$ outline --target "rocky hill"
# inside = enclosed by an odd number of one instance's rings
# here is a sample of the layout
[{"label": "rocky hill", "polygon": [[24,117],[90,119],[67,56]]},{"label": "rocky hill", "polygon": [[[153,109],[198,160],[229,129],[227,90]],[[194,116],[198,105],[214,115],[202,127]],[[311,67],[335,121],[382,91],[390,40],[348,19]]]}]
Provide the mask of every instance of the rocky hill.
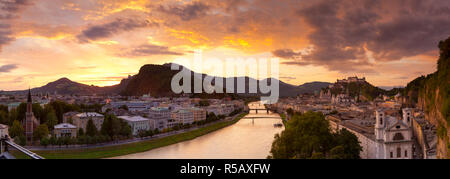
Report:
[{"label": "rocky hill", "polygon": [[436,72],[428,75],[419,77],[409,83],[403,92],[409,105],[418,107],[424,110],[426,119],[437,126],[438,139],[437,156],[441,158],[450,158],[450,155],[448,151],[450,148],[450,140],[449,142],[450,134],[450,98],[449,100],[450,91],[450,36],[449,38],[439,43],[440,55]]},{"label": "rocky hill", "polygon": [[[171,81],[173,76],[180,71],[170,69],[170,64],[166,64],[164,65],[145,65],[140,69],[138,74],[132,77],[129,81],[129,83],[121,93],[121,94],[126,95],[140,95],[149,93],[153,96],[170,96],[174,95],[171,89]],[[320,91],[324,87],[328,86],[331,83],[321,82],[305,83],[304,85],[296,86],[285,83],[276,79],[271,78],[262,80],[262,82],[267,84],[271,84],[272,80],[277,80],[279,84],[280,94],[281,97],[298,96],[296,95],[307,93],[314,93],[314,91]],[[245,85],[246,93],[239,93],[239,95],[249,96],[260,95],[265,95],[259,91],[256,95],[248,92],[249,84],[255,83],[259,86],[260,81],[253,78],[245,77],[234,77],[234,86],[233,91],[237,92],[237,85],[239,80],[245,80]],[[194,79],[196,73],[191,71],[191,89],[193,90]],[[222,87],[224,90],[227,88],[226,81],[231,78],[224,78],[223,83],[218,85]],[[196,74],[203,79],[209,75],[203,74]],[[213,80],[212,84],[216,84],[214,80]]]}]

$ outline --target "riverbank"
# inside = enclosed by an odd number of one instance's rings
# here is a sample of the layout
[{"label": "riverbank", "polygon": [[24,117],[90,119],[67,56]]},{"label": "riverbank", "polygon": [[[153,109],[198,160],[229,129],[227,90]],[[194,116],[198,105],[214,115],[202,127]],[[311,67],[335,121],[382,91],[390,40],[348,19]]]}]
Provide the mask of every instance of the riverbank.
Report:
[{"label": "riverbank", "polygon": [[[225,121],[219,122],[209,126],[204,127],[191,131],[183,133],[152,140],[139,142],[120,145],[104,147],[83,149],[79,149],[43,151],[32,151],[47,159],[89,159],[108,158],[125,155],[136,153],[143,152],[157,148],[166,146],[180,142],[194,139],[195,138],[209,133],[223,128],[233,124],[237,122],[248,113],[242,113],[234,119],[230,121]],[[10,152],[17,158],[26,158],[26,156],[20,153],[13,151]]]}]

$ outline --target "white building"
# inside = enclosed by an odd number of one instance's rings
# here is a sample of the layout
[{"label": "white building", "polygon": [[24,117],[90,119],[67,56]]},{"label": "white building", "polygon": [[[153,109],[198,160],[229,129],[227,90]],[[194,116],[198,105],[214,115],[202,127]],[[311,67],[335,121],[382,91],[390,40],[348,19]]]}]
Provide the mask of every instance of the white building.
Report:
[{"label": "white building", "polygon": [[220,115],[224,115],[226,116],[230,114],[230,113],[234,111],[234,105],[232,104],[221,104],[219,105],[211,105],[206,108],[208,115],[209,113],[213,113],[217,116]]},{"label": "white building", "polygon": [[[353,133],[358,139],[363,150],[360,154],[361,158],[370,159],[413,159],[413,140],[412,123],[413,117],[411,108],[404,108],[402,111],[403,115],[401,119],[399,119],[393,116],[386,115],[385,111],[381,109],[376,110],[375,114],[376,116],[374,128],[375,129],[364,127],[364,125],[358,124],[355,120],[341,121],[337,118],[332,116],[327,116],[327,118],[330,122],[330,126],[334,132],[335,131],[344,128]],[[371,126],[370,122],[364,122]]]},{"label": "white building", "polygon": [[8,126],[6,125],[0,124],[0,138],[2,138],[8,135],[9,136],[8,130]]},{"label": "white building", "polygon": [[391,116],[387,116],[383,110],[376,110],[376,114],[375,135],[377,143],[377,158],[388,159],[412,159],[413,155],[412,150],[413,143],[412,124],[412,118],[413,116],[411,108],[403,108],[402,111],[403,115],[401,120]]},{"label": "white building", "polygon": [[132,134],[134,135],[138,135],[139,131],[143,131],[152,130],[154,129],[150,128],[150,119],[139,116],[120,116],[117,118],[120,118],[126,121],[130,126],[132,130]]},{"label": "white building", "polygon": [[60,137],[76,137],[77,135],[77,127],[74,125],[67,123],[60,123],[62,124],[55,125],[54,128],[54,133],[55,137],[59,138]]},{"label": "white building", "polygon": [[181,124],[185,125],[188,124],[192,124],[194,121],[194,115],[193,111],[186,109],[178,109],[180,110],[173,111],[171,114],[171,119],[177,123],[177,124]]},{"label": "white building", "polygon": [[[155,128],[161,131],[162,130],[168,127],[168,122],[170,119],[170,111],[168,107],[152,107],[149,111],[149,118],[153,120],[154,126]],[[151,121],[150,123],[152,123]]]},{"label": "white building", "polygon": [[89,120],[92,120],[98,131],[99,130],[100,130],[104,120],[104,116],[101,114],[94,112],[82,112],[84,113],[79,113],[72,117],[72,121],[73,123],[78,129],[81,128],[85,131],[86,131],[86,127]]}]

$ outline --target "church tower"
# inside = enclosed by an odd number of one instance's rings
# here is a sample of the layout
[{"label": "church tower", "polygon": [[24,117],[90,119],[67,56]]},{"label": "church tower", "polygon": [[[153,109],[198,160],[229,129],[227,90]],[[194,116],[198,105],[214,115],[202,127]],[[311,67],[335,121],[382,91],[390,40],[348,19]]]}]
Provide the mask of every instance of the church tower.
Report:
[{"label": "church tower", "polygon": [[35,126],[34,125],[34,115],[32,109],[32,102],[31,91],[29,88],[28,95],[27,104],[27,108],[25,122],[25,133],[26,139],[28,144],[31,144],[33,135],[33,131]]},{"label": "church tower", "polygon": [[402,119],[404,124],[408,125],[408,127],[411,127],[412,125],[412,120],[413,120],[412,116],[413,116],[412,112],[413,112],[411,108],[403,108],[402,111],[403,117]]},{"label": "church tower", "polygon": [[376,119],[375,128],[375,132],[376,140],[384,140],[384,135],[386,123],[386,117],[384,111],[380,109],[378,109],[375,111]]}]

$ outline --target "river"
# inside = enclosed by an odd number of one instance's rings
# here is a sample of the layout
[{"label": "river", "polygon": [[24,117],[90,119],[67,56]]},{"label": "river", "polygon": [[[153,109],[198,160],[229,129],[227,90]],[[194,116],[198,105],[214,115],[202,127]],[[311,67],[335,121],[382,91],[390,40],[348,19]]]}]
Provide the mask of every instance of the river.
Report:
[{"label": "river", "polygon": [[[114,158],[125,159],[264,159],[269,155],[272,143],[274,139],[274,135],[282,131],[284,127],[274,127],[274,124],[282,122],[278,114],[270,113],[268,114],[264,111],[257,114],[255,111],[251,111],[247,116],[236,123],[230,126],[224,128],[196,138],[192,140],[182,142],[144,152],[116,157]],[[262,107],[257,103],[252,103],[248,106],[257,106]],[[256,118],[252,119],[246,117],[266,117],[264,118]]]}]

